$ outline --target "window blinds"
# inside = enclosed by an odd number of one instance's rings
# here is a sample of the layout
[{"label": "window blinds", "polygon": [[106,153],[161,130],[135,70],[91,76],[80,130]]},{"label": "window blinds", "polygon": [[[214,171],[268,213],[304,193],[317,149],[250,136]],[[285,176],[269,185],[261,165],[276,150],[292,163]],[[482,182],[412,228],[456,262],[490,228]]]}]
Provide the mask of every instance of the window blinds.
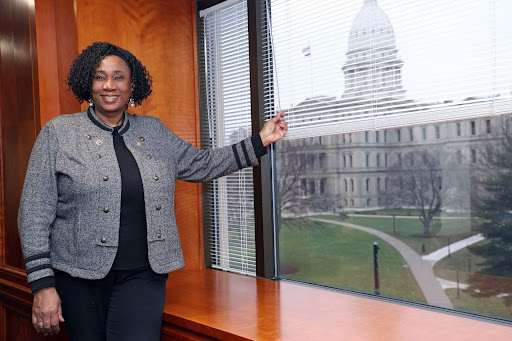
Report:
[{"label": "window blinds", "polygon": [[[202,111],[203,122],[202,145],[207,148],[218,148],[233,144],[251,135],[251,121],[248,37],[247,24],[247,7],[245,1],[228,1],[201,13],[201,22],[203,29],[203,39],[204,49],[200,57],[203,70],[201,80],[201,88],[203,92]],[[252,168],[248,168],[233,174],[214,181],[204,186],[204,222],[206,229],[206,235],[212,267],[255,276],[254,202]]]},{"label": "window blinds", "polygon": [[509,20],[512,4],[509,0],[435,0],[429,1],[369,0],[319,1],[299,0],[266,0],[263,21],[269,24],[263,32],[265,45],[269,58],[264,66],[266,115],[270,117],[278,110],[286,111],[289,128],[288,139],[369,130],[374,130],[512,113],[512,25]]}]

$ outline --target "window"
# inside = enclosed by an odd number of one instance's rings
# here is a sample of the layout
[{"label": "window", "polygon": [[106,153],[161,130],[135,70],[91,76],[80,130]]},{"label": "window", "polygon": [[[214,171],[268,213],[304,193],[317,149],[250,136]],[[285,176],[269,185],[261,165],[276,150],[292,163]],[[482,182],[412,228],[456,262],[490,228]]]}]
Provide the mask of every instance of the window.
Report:
[{"label": "window", "polygon": [[[204,106],[201,114],[205,118],[201,143],[203,148],[218,148],[230,145],[251,135],[251,97],[249,83],[248,35],[247,26],[247,8],[244,0],[204,14],[201,19],[202,31],[200,38],[204,47],[204,58],[200,61],[204,73],[202,77],[201,88],[208,96],[203,99]],[[252,275],[256,274],[254,238],[254,200],[253,171],[248,168],[204,185],[203,192],[205,200],[204,215],[205,235],[207,239],[209,257],[212,267]],[[233,26],[240,29],[233,30]]]},{"label": "window", "polygon": [[475,121],[471,121],[470,123],[471,127],[471,135],[475,135],[476,133],[476,123]]},{"label": "window", "polygon": [[303,196],[307,195],[307,179],[303,179],[299,180],[301,181],[301,195]]},{"label": "window", "polygon": [[319,168],[324,169],[326,166],[326,155],[325,153],[321,153],[319,156]]},{"label": "window", "polygon": [[308,184],[308,194],[310,195],[314,195],[315,193],[315,182],[314,180],[310,180]]},{"label": "window", "polygon": [[366,154],[366,167],[370,167],[370,160],[369,162],[370,158],[370,155],[368,154]]},{"label": "window", "polygon": [[[499,146],[508,140],[500,127],[509,127],[508,115],[512,112],[509,71],[512,67],[510,47],[512,25],[507,14],[512,12],[510,1],[501,0],[454,2],[429,2],[414,0],[408,2],[394,1],[323,2],[275,0],[262,12],[271,13],[271,19],[263,23],[261,43],[262,62],[250,61],[254,69],[261,64],[262,88],[252,94],[262,93],[253,102],[262,103],[264,114],[269,117],[278,110],[286,111],[290,129],[287,139],[277,143],[271,156],[275,165],[267,175],[275,177],[274,188],[284,177],[296,184],[298,194],[304,185],[309,196],[288,204],[300,203],[300,211],[296,216],[282,210],[282,203],[288,201],[275,190],[276,233],[279,258],[275,260],[281,270],[276,276],[364,292],[373,292],[371,272],[364,274],[362,260],[354,256],[354,247],[364,251],[367,239],[372,244],[376,237],[365,232],[350,230],[362,244],[351,243],[343,238],[331,238],[337,247],[331,248],[314,234],[318,230],[301,228],[301,236],[294,235],[295,217],[302,215],[330,215],[329,219],[339,219],[332,206],[356,212],[367,210],[371,217],[350,216],[355,223],[377,230],[390,225],[390,217],[378,217],[383,210],[409,216],[406,229],[397,224],[396,238],[427,259],[447,245],[445,241],[427,236],[451,237],[451,243],[477,236],[477,231],[489,231],[495,218],[504,215],[497,209],[494,215],[486,216],[475,206],[476,196],[486,191],[485,182],[493,169],[499,175],[503,170],[488,157],[477,157],[477,150],[484,151],[495,160],[500,159]],[[457,300],[454,288],[433,288],[444,295],[456,309],[512,320],[512,314],[503,302],[512,292],[493,297],[487,283],[500,280],[504,287],[511,287],[509,276],[502,275],[489,265],[500,257],[487,253],[479,246],[499,242],[487,236],[485,241],[480,240],[436,262],[431,271],[434,276],[450,283],[459,282],[470,289],[460,291],[465,299]],[[390,282],[400,281],[400,288],[381,287],[381,295],[434,305],[423,294],[405,260],[398,257],[397,267],[381,264],[391,276]],[[315,155],[322,171],[302,168],[293,176],[290,167],[293,153]],[[372,10],[369,6],[386,14],[388,19],[383,27],[357,21],[358,13]],[[364,155],[384,153],[392,156],[384,159],[385,169],[364,168]],[[425,225],[417,217],[426,209],[419,204],[433,198],[433,207],[441,207]],[[463,127],[469,128],[465,135],[476,135],[476,124],[481,124],[481,132],[493,133],[492,139],[461,139]],[[357,283],[351,281],[355,276],[320,270],[346,268],[344,261],[363,279]],[[446,34],[472,37],[472,44],[464,44],[464,54]],[[219,245],[230,252],[238,247],[226,238],[219,238]],[[342,226],[331,229],[326,225],[321,229],[335,235],[350,227]],[[374,187],[387,191],[371,197],[371,178],[377,179]],[[335,200],[339,189],[344,189],[343,207]],[[414,129],[417,134],[415,143],[402,143],[401,129],[407,133],[404,141],[414,141]],[[215,207],[205,195],[205,212]],[[305,43],[311,48],[308,57],[300,53]],[[221,96],[215,82],[211,82],[213,96]],[[227,103],[248,97],[225,96]],[[483,292],[487,297],[470,296],[475,289]],[[332,135],[320,144],[314,139],[323,135]],[[451,65],[455,54],[459,67],[442,67]],[[487,265],[476,265],[476,259],[484,258]],[[229,63],[234,55],[224,56],[224,62]],[[467,266],[469,256],[473,262],[471,272]],[[307,266],[315,268],[319,273],[307,272]],[[230,30],[237,31],[237,24],[230,24]],[[299,269],[292,274],[282,269]],[[470,280],[474,274],[482,281]],[[200,108],[209,108],[205,100]],[[429,74],[415,71],[429,69]],[[341,154],[344,160],[335,162]],[[294,250],[304,250],[299,256]],[[325,153],[324,162],[318,157]]]},{"label": "window", "polygon": [[380,154],[377,154],[376,157],[376,166],[379,167],[380,167]]},{"label": "window", "polygon": [[315,155],[309,154],[311,155],[307,155],[307,169],[314,169],[316,168],[316,164],[315,159],[316,161],[316,155]]}]

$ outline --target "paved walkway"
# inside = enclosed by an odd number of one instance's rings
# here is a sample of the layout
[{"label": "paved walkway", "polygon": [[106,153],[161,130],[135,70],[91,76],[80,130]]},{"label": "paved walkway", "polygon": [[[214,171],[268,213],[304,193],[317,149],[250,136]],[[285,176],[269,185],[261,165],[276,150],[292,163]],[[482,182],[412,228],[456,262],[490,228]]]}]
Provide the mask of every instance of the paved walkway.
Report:
[{"label": "paved walkway", "polygon": [[431,262],[432,266],[438,261],[443,258],[448,257],[449,253],[453,253],[457,251],[479,242],[485,239],[481,234],[477,234],[467,238],[451,244],[448,246],[439,249],[429,254],[422,257],[423,260]]},{"label": "paved walkway", "polygon": [[316,218],[309,218],[311,220],[349,227],[363,231],[376,236],[384,240],[394,247],[402,256],[407,263],[423,294],[428,304],[448,308],[453,309],[453,305],[433,273],[432,265],[430,261],[424,261],[421,256],[416,253],[413,249],[398,239],[380,231],[370,228],[358,225],[348,223]]},{"label": "paved walkway", "polygon": [[[358,214],[350,213],[349,216],[354,217],[370,217],[389,218],[393,218],[393,216],[394,215],[384,215],[364,214]],[[438,216],[434,217],[434,220],[440,220],[461,219],[468,219],[468,217],[460,216],[461,217],[455,216],[451,216],[445,217],[447,216],[441,217]],[[412,219],[419,220],[418,215],[414,216],[400,215],[395,215],[394,217],[397,219]]]}]

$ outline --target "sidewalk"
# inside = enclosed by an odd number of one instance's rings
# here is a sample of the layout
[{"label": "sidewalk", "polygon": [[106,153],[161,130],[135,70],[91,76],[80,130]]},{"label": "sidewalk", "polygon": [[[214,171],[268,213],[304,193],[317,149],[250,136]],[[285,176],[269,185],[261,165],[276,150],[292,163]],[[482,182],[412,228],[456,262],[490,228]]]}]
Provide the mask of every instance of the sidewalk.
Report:
[{"label": "sidewalk", "polygon": [[309,218],[311,220],[348,227],[363,231],[376,236],[386,241],[398,251],[407,263],[423,294],[428,304],[448,308],[453,309],[453,305],[440,284],[434,276],[432,266],[430,261],[424,261],[421,256],[416,253],[413,249],[398,239],[380,231],[370,228],[358,225],[348,223],[316,218]]},{"label": "sidewalk", "polygon": [[459,241],[439,249],[429,254],[422,257],[423,261],[430,261],[432,266],[438,261],[443,258],[448,257],[449,253],[453,253],[485,239],[481,234],[478,234]]}]

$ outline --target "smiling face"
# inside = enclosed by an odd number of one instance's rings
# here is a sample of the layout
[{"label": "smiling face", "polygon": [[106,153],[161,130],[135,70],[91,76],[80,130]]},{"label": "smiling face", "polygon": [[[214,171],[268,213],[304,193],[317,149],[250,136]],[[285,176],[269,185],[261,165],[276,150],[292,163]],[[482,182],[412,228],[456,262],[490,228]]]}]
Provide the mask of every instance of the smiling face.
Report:
[{"label": "smiling face", "polygon": [[130,70],[128,66],[124,60],[117,56],[113,55],[104,58],[99,65],[94,75],[92,85],[92,97],[95,107],[95,112],[98,117],[107,124],[112,125],[117,125],[120,121],[124,110],[130,98],[132,89],[132,84]]}]

